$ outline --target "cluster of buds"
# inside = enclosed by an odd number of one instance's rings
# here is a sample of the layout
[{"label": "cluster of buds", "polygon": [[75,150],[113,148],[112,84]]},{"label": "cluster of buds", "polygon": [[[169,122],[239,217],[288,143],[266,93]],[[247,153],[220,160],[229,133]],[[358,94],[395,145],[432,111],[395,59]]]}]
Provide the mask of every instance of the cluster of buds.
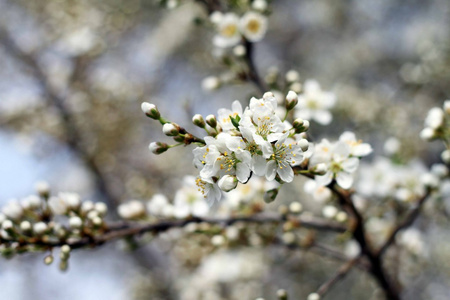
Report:
[{"label": "cluster of buds", "polygon": [[445,144],[447,149],[442,152],[441,157],[444,162],[448,164],[450,163],[450,134],[449,130],[450,126],[450,100],[446,100],[443,105],[443,108],[437,107],[430,109],[424,123],[424,129],[421,131],[420,136],[423,139],[428,141],[437,140],[442,140]]},{"label": "cluster of buds", "polygon": [[177,124],[169,121],[162,117],[156,105],[150,103],[144,102],[141,106],[142,111],[150,118],[159,121],[163,126],[162,130],[165,135],[173,138],[173,140],[177,142],[177,144],[171,145],[161,142],[153,142],[149,145],[149,149],[155,154],[160,154],[165,152],[169,149],[181,145],[187,145],[193,143],[203,143],[204,145],[204,140],[200,139],[188,132]]},{"label": "cluster of buds", "polygon": [[[81,202],[79,195],[71,193],[61,193],[56,196],[51,196],[48,184],[39,182],[36,187],[38,195],[31,195],[20,200],[12,200],[2,208],[0,215],[1,230],[0,235],[0,251],[4,256],[8,256],[29,251],[50,251],[58,245],[69,244],[87,236],[93,236],[105,230],[104,219],[107,212],[107,206],[100,202],[95,203],[90,201]],[[67,269],[68,251],[60,250],[66,253],[61,261],[65,261],[63,269]],[[54,260],[51,254],[44,259],[45,264],[49,264]]]}]

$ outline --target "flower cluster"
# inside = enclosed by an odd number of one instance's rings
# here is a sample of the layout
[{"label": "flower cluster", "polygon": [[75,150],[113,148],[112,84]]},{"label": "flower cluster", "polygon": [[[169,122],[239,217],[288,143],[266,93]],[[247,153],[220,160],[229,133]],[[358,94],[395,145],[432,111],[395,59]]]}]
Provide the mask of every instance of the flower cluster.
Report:
[{"label": "flower cluster", "polygon": [[428,141],[437,140],[442,140],[445,144],[447,149],[442,152],[441,156],[442,160],[446,163],[450,163],[450,134],[449,130],[450,126],[450,100],[446,100],[443,105],[443,108],[437,107],[430,109],[424,123],[425,127],[420,134],[421,138]]},{"label": "flower cluster", "polygon": [[354,133],[350,132],[345,132],[340,136],[339,140],[333,143],[324,138],[320,143],[314,145],[314,150],[309,163],[309,168],[321,174],[314,175],[318,186],[328,186],[334,179],[341,188],[348,189],[353,185],[353,173],[357,170],[359,163],[359,159],[364,156],[369,155],[372,151],[372,147],[368,144],[356,139]]},{"label": "flower cluster", "polygon": [[[217,118],[212,115],[207,117],[208,125],[218,134],[205,137],[205,146],[194,148],[194,164],[200,171],[197,185],[207,200],[219,200],[221,196],[221,190],[227,192],[236,188],[238,182],[246,183],[252,174],[265,177],[269,181],[291,182],[295,176],[292,167],[300,165],[304,158],[303,152],[307,150],[309,144],[307,140],[302,138],[294,139],[296,135],[307,130],[309,126],[309,122],[298,119],[294,121],[293,125],[283,121],[276,113],[277,101],[272,93],[268,92],[260,99],[252,98],[248,107],[243,110],[239,101],[234,102],[231,110],[225,109],[219,109]],[[289,111],[294,108],[298,101],[296,93],[290,91],[286,98],[286,107]]]},{"label": "flower cluster", "polygon": [[198,192],[196,182],[196,178],[192,176],[185,176],[183,180],[183,185],[175,194],[173,202],[172,204],[167,198],[167,197],[161,194],[156,194],[146,203],[136,200],[131,200],[118,206],[118,213],[121,218],[127,220],[146,220],[150,218],[163,218],[167,219],[174,218],[182,219],[191,216],[201,217],[206,215],[209,211],[209,207],[202,197]]},{"label": "flower cluster", "polygon": [[[36,187],[39,195],[32,195],[19,200],[12,200],[1,209],[0,220],[1,227],[0,236],[3,242],[0,247],[1,254],[8,256],[25,251],[38,250],[52,250],[52,245],[60,245],[73,242],[86,236],[93,236],[105,230],[104,219],[107,212],[107,206],[101,202],[81,201],[80,195],[72,193],[60,193],[56,196],[50,196],[50,189],[46,183],[39,183]],[[69,256],[70,247],[66,245],[61,250],[61,268],[66,269]],[[45,258],[45,263],[50,264],[54,258],[50,255]],[[39,242],[43,242],[40,247]]]},{"label": "flower cluster", "polygon": [[251,42],[256,42],[261,40],[265,35],[267,28],[267,18],[259,12],[255,11],[248,11],[240,17],[234,13],[223,13],[216,11],[211,14],[210,19],[216,29],[216,34],[213,39],[213,43],[215,46],[223,48],[235,46],[239,44],[243,38]]}]

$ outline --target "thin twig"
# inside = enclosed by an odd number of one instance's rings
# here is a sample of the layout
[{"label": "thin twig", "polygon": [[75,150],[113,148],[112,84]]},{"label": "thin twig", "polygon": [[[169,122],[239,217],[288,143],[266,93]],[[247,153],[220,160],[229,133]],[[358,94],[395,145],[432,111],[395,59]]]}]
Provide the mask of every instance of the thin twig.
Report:
[{"label": "thin twig", "polygon": [[316,293],[320,295],[320,296],[324,296],[331,288],[334,285],[345,277],[350,271],[355,264],[357,264],[360,259],[360,257],[356,257],[356,258],[350,260],[340,267],[334,276],[324,283],[319,287]]}]

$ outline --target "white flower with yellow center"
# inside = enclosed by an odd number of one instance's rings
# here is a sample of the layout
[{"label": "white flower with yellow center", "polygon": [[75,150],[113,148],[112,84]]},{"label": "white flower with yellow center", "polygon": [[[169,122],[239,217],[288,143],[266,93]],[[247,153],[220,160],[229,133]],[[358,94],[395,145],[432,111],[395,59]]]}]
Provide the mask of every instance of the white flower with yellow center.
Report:
[{"label": "white flower with yellow center", "polygon": [[330,92],[326,92],[322,90],[318,82],[314,80],[307,80],[304,84],[304,92],[298,96],[298,103],[296,107],[295,117],[304,119],[309,120],[313,120],[322,125],[328,125],[332,120],[332,115],[329,111],[335,104],[335,95]]},{"label": "white flower with yellow center", "polygon": [[217,33],[213,40],[214,45],[218,47],[224,48],[234,46],[239,43],[240,39],[241,39],[241,35],[239,31],[239,18],[236,14],[232,13],[228,13],[223,15],[217,23]]},{"label": "white flower with yellow center", "polygon": [[361,157],[369,155],[373,150],[369,143],[362,143],[362,141],[361,140],[357,140],[355,135],[353,132],[347,131],[343,133],[342,133],[339,139],[341,141],[347,143],[350,147],[350,153],[352,156]]},{"label": "white flower with yellow center", "polygon": [[271,151],[265,155],[269,160],[266,167],[266,176],[267,180],[271,181],[275,179],[277,173],[283,181],[288,183],[292,181],[294,177],[294,173],[292,167],[300,164],[303,160],[303,152],[299,146],[293,141],[287,141],[288,133],[285,133],[272,147]]},{"label": "white flower with yellow center", "polygon": [[316,181],[311,179],[310,179],[305,182],[304,187],[304,191],[307,193],[312,195],[314,199],[315,200],[320,203],[324,203],[330,199],[331,199],[332,194],[330,190],[326,187],[321,185],[318,185]]},{"label": "white flower with yellow center", "polygon": [[235,100],[232,104],[231,110],[223,108],[219,109],[218,112],[218,118],[217,120],[223,131],[231,131],[235,129],[235,128],[231,121],[231,117],[235,118],[238,116],[242,116],[243,111],[241,103],[237,100]]},{"label": "white flower with yellow center", "polygon": [[322,163],[326,165],[328,170],[323,176],[316,175],[315,179],[318,185],[326,186],[331,183],[334,178],[338,185],[345,189],[350,188],[353,183],[353,174],[356,170],[359,164],[359,159],[355,157],[351,157],[351,148],[347,143],[340,141],[332,144],[330,149],[330,144],[327,140],[323,140],[320,144],[316,145],[315,150],[316,152],[311,159],[311,165],[316,165]]},{"label": "white flower with yellow center", "polygon": [[190,215],[200,217],[207,215],[209,210],[209,207],[205,199],[211,203],[221,198],[221,192],[216,184],[204,181],[202,179],[191,176],[185,176],[183,180],[183,186],[175,193],[173,208],[173,213],[176,218],[185,218]]},{"label": "white flower with yellow center", "polygon": [[242,34],[248,41],[255,42],[262,40],[267,30],[267,18],[263,15],[259,13],[253,11],[249,11],[242,16],[239,22],[239,27]]}]

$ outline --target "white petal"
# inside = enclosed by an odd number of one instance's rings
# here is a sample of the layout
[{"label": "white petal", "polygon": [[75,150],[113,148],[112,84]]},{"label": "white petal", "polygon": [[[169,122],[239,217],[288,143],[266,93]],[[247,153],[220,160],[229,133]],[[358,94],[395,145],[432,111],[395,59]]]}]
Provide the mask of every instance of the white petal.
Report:
[{"label": "white petal", "polygon": [[353,182],[353,176],[350,174],[346,172],[339,172],[336,176],[336,181],[338,185],[345,189],[349,189],[351,186]]},{"label": "white petal", "polygon": [[243,163],[238,163],[236,166],[236,176],[240,183],[245,183],[247,182],[250,175],[250,169],[247,164]]},{"label": "white petal", "polygon": [[266,179],[270,181],[274,180],[277,172],[277,165],[275,161],[273,160],[272,160],[268,162],[266,168]]},{"label": "white petal", "polygon": [[253,155],[252,160],[252,169],[256,176],[264,176],[265,174],[267,162],[265,158],[259,155]]},{"label": "white petal", "polygon": [[294,173],[291,167],[290,166],[286,166],[281,168],[279,167],[277,168],[277,172],[282,180],[287,183],[292,182],[294,177]]},{"label": "white petal", "polygon": [[321,176],[317,175],[315,176],[315,180],[317,184],[317,185],[322,186],[326,186],[332,182],[333,177],[333,173],[330,171],[328,171],[328,172]]},{"label": "white petal", "polygon": [[355,157],[352,157],[342,162],[341,165],[344,170],[349,173],[351,173],[355,172],[358,167],[359,163],[359,159]]},{"label": "white petal", "polygon": [[370,154],[373,150],[370,144],[364,143],[362,144],[360,144],[354,147],[352,152],[353,152],[352,154],[359,157],[365,156]]},{"label": "white petal", "polygon": [[329,111],[325,110],[319,110],[314,112],[313,119],[318,123],[322,125],[327,125],[331,123],[332,119],[332,115]]}]

